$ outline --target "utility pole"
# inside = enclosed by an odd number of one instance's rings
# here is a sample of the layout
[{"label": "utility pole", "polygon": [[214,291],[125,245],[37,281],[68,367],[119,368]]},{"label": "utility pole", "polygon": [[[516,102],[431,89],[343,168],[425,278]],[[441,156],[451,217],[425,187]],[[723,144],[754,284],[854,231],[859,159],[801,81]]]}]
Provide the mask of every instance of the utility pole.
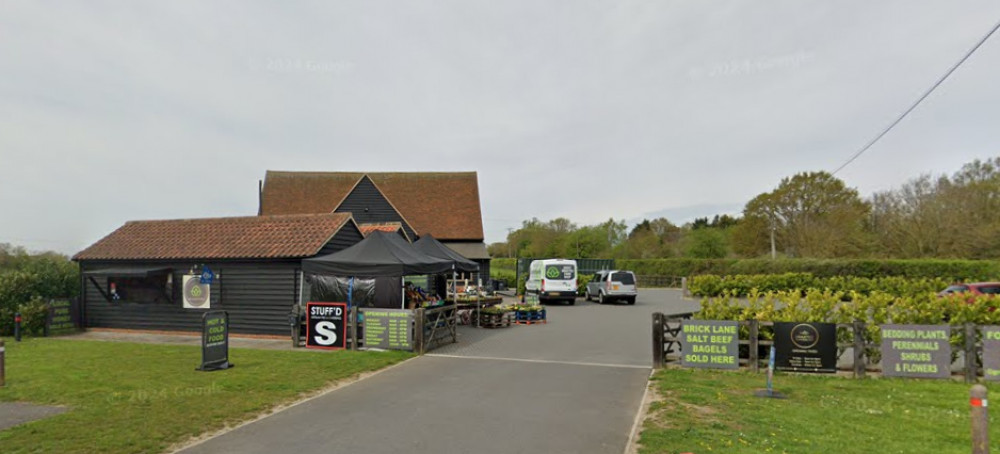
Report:
[{"label": "utility pole", "polygon": [[770,236],[771,256],[772,260],[777,258],[776,257],[775,233],[775,229],[773,225],[773,223],[770,230]]},{"label": "utility pole", "polygon": [[506,240],[506,241],[508,245],[508,257],[513,257],[512,251],[511,238],[513,228],[507,228],[508,234]]}]

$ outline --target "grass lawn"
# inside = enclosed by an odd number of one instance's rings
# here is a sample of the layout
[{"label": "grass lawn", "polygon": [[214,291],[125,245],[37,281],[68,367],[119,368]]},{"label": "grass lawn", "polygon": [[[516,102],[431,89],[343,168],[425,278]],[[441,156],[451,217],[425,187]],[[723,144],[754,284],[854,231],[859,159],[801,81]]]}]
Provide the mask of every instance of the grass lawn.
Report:
[{"label": "grass lawn", "polygon": [[20,401],[38,404],[70,406],[70,411],[54,417],[0,431],[0,451],[7,453],[32,452],[73,452],[155,453],[202,433],[220,429],[229,424],[249,419],[277,405],[288,402],[337,381],[399,362],[412,355],[401,352],[352,352],[278,351],[230,349],[230,361],[237,366],[227,371],[199,372],[194,370],[200,363],[200,347],[32,338],[18,344],[6,338],[7,385],[0,389],[0,401]]},{"label": "grass lawn", "polygon": [[[652,405],[640,439],[641,453],[882,453],[967,453],[971,452],[969,413],[969,385],[960,382],[910,379],[872,379],[858,380],[827,376],[775,375],[775,390],[785,394],[787,400],[755,398],[754,391],[765,387],[765,374],[670,368],[659,371],[654,377],[654,386],[662,399]],[[1000,440],[1000,420],[990,415],[990,440]],[[988,385],[990,394],[1000,400],[1000,386]]]}]

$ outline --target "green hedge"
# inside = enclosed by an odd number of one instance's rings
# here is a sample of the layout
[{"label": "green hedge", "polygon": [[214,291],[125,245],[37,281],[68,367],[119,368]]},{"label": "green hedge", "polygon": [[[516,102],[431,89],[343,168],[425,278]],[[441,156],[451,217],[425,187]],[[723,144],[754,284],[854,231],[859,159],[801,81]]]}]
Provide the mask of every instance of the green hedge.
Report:
[{"label": "green hedge", "polygon": [[847,298],[856,293],[866,295],[876,292],[880,292],[896,296],[915,296],[939,292],[948,286],[952,281],[939,278],[912,278],[893,276],[871,278],[851,276],[817,277],[807,273],[786,273],[771,275],[732,275],[728,276],[702,275],[691,277],[688,286],[692,294],[702,296],[718,296],[726,294],[738,297],[746,296],[755,290],[760,293],[794,291],[801,293],[810,290],[828,290],[841,293]]},{"label": "green hedge", "polygon": [[[1000,279],[1000,261],[970,260],[915,259],[909,260],[881,259],[716,259],[667,258],[663,259],[616,259],[616,268],[631,270],[640,275],[689,276],[708,274],[725,275],[752,274],[808,273],[819,277],[848,276],[867,277],[898,276],[914,278],[941,278],[949,280],[982,281]],[[498,258],[491,261],[491,270],[505,270],[514,271],[516,259],[508,258]]]},{"label": "green hedge", "polygon": [[818,277],[851,276],[872,278],[887,276],[897,276],[913,278],[939,278],[947,280],[982,281],[1000,279],[1000,261],[974,260],[884,260],[862,259],[706,259],[675,258],[671,259],[616,259],[616,268],[632,270],[638,275],[692,276],[706,274],[718,275],[808,273]]}]

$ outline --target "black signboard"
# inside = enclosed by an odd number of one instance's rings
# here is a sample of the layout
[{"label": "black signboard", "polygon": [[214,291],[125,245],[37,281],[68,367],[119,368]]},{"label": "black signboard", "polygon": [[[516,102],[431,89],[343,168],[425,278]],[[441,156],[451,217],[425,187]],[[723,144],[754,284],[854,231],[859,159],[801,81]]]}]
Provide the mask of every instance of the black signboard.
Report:
[{"label": "black signboard", "polygon": [[774,342],[776,353],[775,363],[776,370],[800,372],[834,373],[836,369],[837,354],[836,331],[836,324],[830,323],[816,323],[774,322]]},{"label": "black signboard", "polygon": [[224,370],[235,366],[228,361],[228,313],[224,311],[208,311],[203,316],[202,351],[202,364],[196,369],[204,371]]},{"label": "black signboard", "polygon": [[905,325],[887,324],[880,326],[881,336],[882,371],[884,376],[919,378],[950,378],[951,372],[950,325]]},{"label": "black signboard", "polygon": [[78,299],[68,299],[64,300],[51,300],[47,302],[48,314],[45,327],[47,335],[53,335],[74,332],[80,327],[80,307]]},{"label": "black signboard", "polygon": [[682,356],[682,365],[686,367],[735,369],[739,368],[738,346],[739,342],[739,322],[732,321],[683,320],[681,332]]},{"label": "black signboard", "polygon": [[346,348],[347,335],[346,337],[347,303],[308,302],[306,316],[307,334],[306,347],[318,349],[342,349]]},{"label": "black signboard", "polygon": [[392,309],[361,308],[365,320],[364,341],[364,347],[369,348],[375,348],[413,351],[413,312],[408,310]]}]

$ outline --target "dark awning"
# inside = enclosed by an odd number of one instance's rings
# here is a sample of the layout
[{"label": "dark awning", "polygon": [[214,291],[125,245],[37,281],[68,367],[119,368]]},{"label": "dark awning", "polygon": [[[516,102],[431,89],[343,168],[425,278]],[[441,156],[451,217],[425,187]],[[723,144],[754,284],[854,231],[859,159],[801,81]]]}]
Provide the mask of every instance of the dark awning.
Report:
[{"label": "dark awning", "polygon": [[444,259],[453,262],[457,271],[468,272],[475,272],[479,271],[479,265],[475,262],[468,259],[446,246],[434,238],[430,234],[426,234],[413,244],[414,248],[430,256]]},{"label": "dark awning", "polygon": [[375,231],[370,236],[350,247],[332,254],[303,260],[302,268],[305,272],[324,275],[366,277],[387,277],[444,273],[453,269],[453,261],[429,256],[417,250],[398,234]]},{"label": "dark awning", "polygon": [[147,277],[153,275],[165,274],[170,272],[173,268],[158,266],[119,266],[121,267],[104,268],[89,270],[82,273],[86,276],[94,276],[98,275],[103,276],[128,277]]}]

